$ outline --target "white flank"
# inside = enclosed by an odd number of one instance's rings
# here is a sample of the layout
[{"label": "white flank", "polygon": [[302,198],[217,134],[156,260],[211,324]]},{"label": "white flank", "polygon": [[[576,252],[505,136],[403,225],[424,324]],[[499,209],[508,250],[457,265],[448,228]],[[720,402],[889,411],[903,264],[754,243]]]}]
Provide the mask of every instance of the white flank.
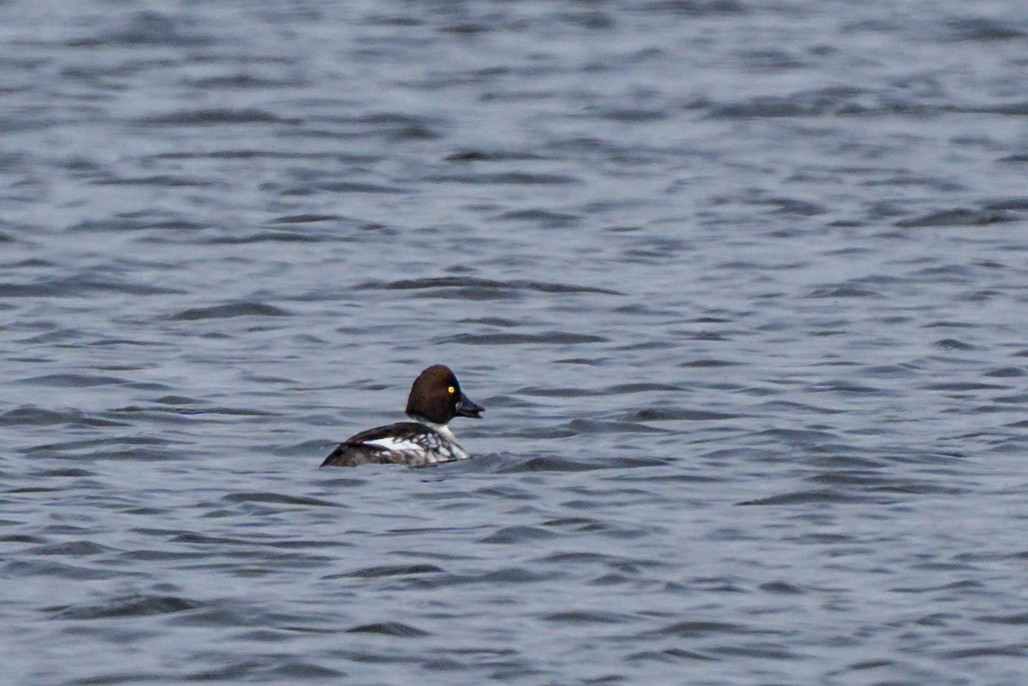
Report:
[{"label": "white flank", "polygon": [[402,451],[400,452],[411,451],[416,452],[425,450],[424,446],[410,440],[405,440],[394,437],[386,437],[378,439],[363,442],[367,445],[375,445],[380,446],[389,450]]},{"label": "white flank", "polygon": [[384,437],[379,439],[364,441],[364,445],[371,445],[408,456],[410,464],[431,464],[456,460],[468,459],[470,455],[454,441],[452,431],[444,425],[431,425],[440,435],[426,434],[418,435],[416,439],[393,437]]}]

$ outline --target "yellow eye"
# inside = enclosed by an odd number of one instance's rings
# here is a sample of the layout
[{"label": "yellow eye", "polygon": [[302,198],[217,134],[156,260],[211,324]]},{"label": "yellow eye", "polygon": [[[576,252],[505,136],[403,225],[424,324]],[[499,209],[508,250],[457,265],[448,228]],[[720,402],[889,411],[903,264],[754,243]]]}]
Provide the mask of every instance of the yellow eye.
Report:
[{"label": "yellow eye", "polygon": [[455,387],[453,386],[449,386],[448,389],[448,393],[450,394],[454,394],[455,392]]}]

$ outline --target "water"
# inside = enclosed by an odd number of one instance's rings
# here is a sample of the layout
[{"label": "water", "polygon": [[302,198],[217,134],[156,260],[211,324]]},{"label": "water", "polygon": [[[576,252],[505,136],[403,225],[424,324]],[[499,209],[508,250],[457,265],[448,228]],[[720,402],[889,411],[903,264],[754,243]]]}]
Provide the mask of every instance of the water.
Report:
[{"label": "water", "polygon": [[[21,2],[0,3],[0,346],[3,398],[0,404],[0,637],[5,679],[11,684],[213,683],[820,684],[1024,684],[1028,675],[1028,499],[1028,324],[1028,12],[1022,2],[748,2],[435,3]],[[476,459],[431,469],[316,469],[337,440],[400,416],[411,379],[435,361],[454,366],[468,394],[488,408],[483,420],[456,420],[454,430]]]}]

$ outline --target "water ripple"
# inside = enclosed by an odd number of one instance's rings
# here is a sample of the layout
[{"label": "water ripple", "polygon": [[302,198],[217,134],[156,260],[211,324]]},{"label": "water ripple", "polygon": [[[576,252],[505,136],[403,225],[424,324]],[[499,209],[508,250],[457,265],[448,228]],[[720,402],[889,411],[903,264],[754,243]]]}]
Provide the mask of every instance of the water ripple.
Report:
[{"label": "water ripple", "polygon": [[[1023,11],[1002,0],[983,10],[944,0],[905,13],[876,3],[744,3],[737,0],[647,0],[635,3],[155,3],[52,0],[2,12],[0,218],[0,376],[0,560],[4,678],[18,684],[257,682],[604,684],[664,683],[1017,684],[1023,681],[1024,498],[1028,361],[1024,116],[1028,112]],[[489,409],[481,420],[455,419],[450,428],[475,458],[418,470],[392,465],[318,469],[334,440],[400,419],[413,377],[437,361],[454,367],[466,392]]]}]

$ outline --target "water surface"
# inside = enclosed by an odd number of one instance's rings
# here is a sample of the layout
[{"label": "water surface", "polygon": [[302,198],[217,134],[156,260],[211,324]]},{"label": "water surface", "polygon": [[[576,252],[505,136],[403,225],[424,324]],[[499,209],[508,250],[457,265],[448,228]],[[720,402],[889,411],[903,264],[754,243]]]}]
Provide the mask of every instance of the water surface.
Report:
[{"label": "water surface", "polygon": [[[18,684],[196,683],[705,684],[1020,684],[1026,677],[1028,374],[1028,13],[1021,2],[939,3],[726,1],[547,3],[95,2],[0,3],[0,381],[0,643],[7,678]],[[486,416],[453,424],[475,460],[433,468],[316,469],[338,440],[400,417],[413,376],[436,361],[451,365]]]}]

